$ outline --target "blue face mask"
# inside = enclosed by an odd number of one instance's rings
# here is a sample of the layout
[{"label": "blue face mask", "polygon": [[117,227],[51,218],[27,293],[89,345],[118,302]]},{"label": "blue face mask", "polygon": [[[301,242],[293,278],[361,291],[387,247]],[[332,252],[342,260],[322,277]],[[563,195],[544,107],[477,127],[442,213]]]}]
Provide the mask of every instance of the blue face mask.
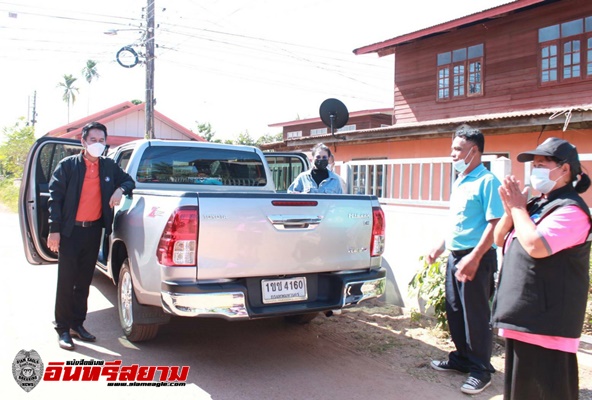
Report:
[{"label": "blue face mask", "polygon": [[553,190],[557,182],[564,174],[559,177],[555,180],[551,180],[549,176],[552,171],[561,167],[557,167],[551,170],[546,168],[533,168],[531,174],[530,178],[530,182],[533,188],[541,193],[546,194]]},{"label": "blue face mask", "polygon": [[[453,163],[453,166],[457,172],[462,173],[466,170],[472,161],[474,157],[474,155],[468,163],[465,161],[466,157],[462,159],[458,160]],[[472,153],[473,148],[471,148],[471,149],[467,155],[467,156]]]}]

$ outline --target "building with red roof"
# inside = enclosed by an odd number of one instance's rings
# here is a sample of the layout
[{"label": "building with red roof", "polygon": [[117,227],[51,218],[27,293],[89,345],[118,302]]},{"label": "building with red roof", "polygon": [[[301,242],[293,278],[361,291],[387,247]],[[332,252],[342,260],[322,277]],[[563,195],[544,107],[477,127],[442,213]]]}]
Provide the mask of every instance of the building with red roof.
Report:
[{"label": "building with red roof", "polygon": [[[135,140],[144,138],[145,122],[145,111],[144,102],[136,105],[131,102],[124,102],[52,130],[43,136],[80,139],[82,129],[88,122],[98,121],[106,126],[108,134],[107,143],[111,146],[115,146]],[[202,137],[155,110],[154,113],[154,126],[155,138],[159,139],[205,141]]]}]

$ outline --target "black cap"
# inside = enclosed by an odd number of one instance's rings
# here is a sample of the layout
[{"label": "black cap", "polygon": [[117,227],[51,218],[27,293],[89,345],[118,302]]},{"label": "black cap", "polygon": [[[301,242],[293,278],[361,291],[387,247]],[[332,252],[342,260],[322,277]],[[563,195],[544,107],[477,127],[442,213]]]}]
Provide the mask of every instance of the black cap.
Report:
[{"label": "black cap", "polygon": [[580,170],[580,163],[576,147],[571,144],[567,141],[555,137],[551,137],[546,140],[534,150],[520,153],[516,159],[520,162],[528,162],[533,160],[535,155],[551,157],[554,157],[565,163],[569,163],[573,171],[577,174]]}]

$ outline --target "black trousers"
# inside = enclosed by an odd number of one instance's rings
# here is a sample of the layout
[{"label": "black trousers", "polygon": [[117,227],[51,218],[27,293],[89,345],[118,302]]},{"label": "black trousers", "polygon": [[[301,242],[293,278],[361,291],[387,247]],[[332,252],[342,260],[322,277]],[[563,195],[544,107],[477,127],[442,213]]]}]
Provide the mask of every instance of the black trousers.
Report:
[{"label": "black trousers", "polygon": [[86,228],[75,226],[71,236],[67,237],[61,236],[58,257],[58,273],[55,310],[55,321],[58,334],[68,331],[70,327],[80,325],[85,321],[87,312],[87,301],[97,259],[102,233],[102,226],[95,226]]},{"label": "black trousers", "polygon": [[456,350],[449,354],[449,362],[458,369],[469,373],[474,377],[487,382],[491,379],[490,373],[496,372],[490,362],[492,350],[493,338],[490,322],[490,300],[494,290],[494,274],[497,269],[497,255],[495,249],[490,249],[482,258],[476,274],[472,281],[462,282],[458,281],[454,275],[457,270],[456,265],[461,261],[462,257],[451,254],[448,259],[446,275],[446,309],[449,328]]},{"label": "black trousers", "polygon": [[578,400],[578,384],[579,386],[577,354],[553,350],[511,339],[506,339],[505,354],[505,367],[504,400],[536,399],[541,400]]}]

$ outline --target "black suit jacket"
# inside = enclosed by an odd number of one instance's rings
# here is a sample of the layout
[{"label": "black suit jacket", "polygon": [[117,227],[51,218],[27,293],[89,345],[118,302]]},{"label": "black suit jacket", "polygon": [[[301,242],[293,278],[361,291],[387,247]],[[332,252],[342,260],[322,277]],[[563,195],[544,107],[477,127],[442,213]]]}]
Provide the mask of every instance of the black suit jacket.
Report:
[{"label": "black suit jacket", "polygon": [[[56,168],[49,183],[49,233],[57,232],[67,237],[71,235],[74,225],[81,194],[83,181],[86,171],[86,165],[82,153],[62,159]],[[109,205],[109,201],[116,188],[122,188],[125,195],[130,194],[135,187],[135,183],[131,176],[124,172],[116,162],[109,158],[99,157],[99,170],[101,193],[102,217],[106,235],[112,232],[113,210]]]}]

